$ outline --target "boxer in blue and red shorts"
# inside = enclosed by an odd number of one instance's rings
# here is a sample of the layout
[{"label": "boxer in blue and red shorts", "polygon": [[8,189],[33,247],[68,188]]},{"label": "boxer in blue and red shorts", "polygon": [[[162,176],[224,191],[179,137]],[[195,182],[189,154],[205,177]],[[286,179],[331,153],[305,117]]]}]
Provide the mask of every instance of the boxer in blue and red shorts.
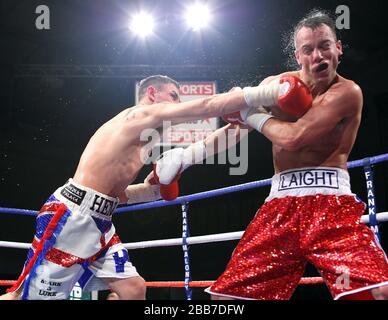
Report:
[{"label": "boxer in blue and red shorts", "polygon": [[41,209],[37,217],[36,231],[22,274],[14,287],[22,286],[22,299],[34,300],[41,299],[66,299],[77,281],[85,291],[109,289],[109,284],[103,279],[136,279],[140,277],[135,268],[129,260],[128,253],[115,232],[115,228],[111,221],[112,214],[118,203],[118,199],[110,197],[80,185],[70,179],[64,186],[59,188],[47,201]]},{"label": "boxer in blue and red shorts", "polygon": [[164,127],[164,122],[176,124],[189,121],[215,117],[245,109],[250,110],[241,91],[217,95],[207,98],[180,103],[179,84],[169,77],[157,75],[144,79],[139,86],[139,104],[123,111],[102,125],[90,139],[81,157],[73,178],[55,192],[43,207],[37,218],[37,231],[21,275],[16,283],[1,299],[66,299],[76,281],[87,289],[110,288],[114,293],[111,297],[122,299],[145,299],[145,282],[129,261],[128,254],[116,235],[111,220],[112,214],[118,203],[132,203],[156,200],[161,196],[166,199],[170,198],[175,190],[167,186],[159,187],[151,173],[144,183],[131,185],[144,165],[157,139],[147,140]]}]

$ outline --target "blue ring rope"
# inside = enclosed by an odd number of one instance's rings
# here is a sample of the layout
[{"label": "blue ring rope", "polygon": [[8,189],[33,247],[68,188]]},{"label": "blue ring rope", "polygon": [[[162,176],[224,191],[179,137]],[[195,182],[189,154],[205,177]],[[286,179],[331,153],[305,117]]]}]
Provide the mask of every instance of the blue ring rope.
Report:
[{"label": "blue ring rope", "polygon": [[[236,192],[253,189],[260,187],[271,185],[271,179],[265,179],[267,180],[256,181],[219,189],[199,193],[180,197],[172,201],[158,201],[124,207],[116,209],[114,214],[118,214],[154,208],[175,205],[180,205],[191,202]],[[359,160],[348,162],[348,169],[359,167],[363,167],[365,165],[365,161],[369,161],[370,165],[388,161],[388,154],[384,154]],[[38,211],[10,208],[4,208],[0,207],[0,213],[8,213],[26,215],[37,215]]]},{"label": "blue ring rope", "polygon": [[[192,290],[189,284],[191,279],[190,268],[190,262],[189,247],[187,243],[187,238],[189,235],[189,227],[187,223],[188,219],[188,206],[189,202],[195,201],[227,194],[247,190],[254,189],[259,187],[271,185],[271,179],[267,179],[265,180],[257,181],[233,186],[180,197],[173,201],[159,201],[147,203],[120,208],[115,211],[116,214],[121,213],[141,210],[179,204],[182,206],[182,216],[183,220],[182,227],[182,247],[184,254],[185,278],[185,284],[186,300],[192,300]],[[370,180],[366,174],[367,179],[372,185],[372,192],[373,190],[373,174],[372,165],[381,162],[388,161],[388,154],[385,154],[377,156],[349,162],[347,164],[349,169],[357,167],[364,167],[365,172],[368,172],[371,176]],[[8,208],[0,208],[0,213],[9,213],[35,216],[39,212],[31,210]],[[377,227],[377,220],[374,225],[372,218],[372,226],[377,230],[374,230],[377,239],[379,239],[379,233]],[[372,213],[369,217],[375,218]],[[368,195],[368,205],[370,199]],[[374,201],[374,196],[372,200]]]}]

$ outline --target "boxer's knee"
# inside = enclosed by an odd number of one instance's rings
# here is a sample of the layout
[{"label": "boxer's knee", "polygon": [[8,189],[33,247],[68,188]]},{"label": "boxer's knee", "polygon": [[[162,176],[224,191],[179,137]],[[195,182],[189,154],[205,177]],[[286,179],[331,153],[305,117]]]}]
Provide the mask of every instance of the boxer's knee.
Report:
[{"label": "boxer's knee", "polygon": [[211,295],[211,300],[236,300],[233,298],[222,296]]},{"label": "boxer's knee", "polygon": [[112,292],[107,296],[106,300],[120,300],[120,299],[117,293],[113,292]]},{"label": "boxer's knee", "polygon": [[114,280],[109,283],[110,289],[118,296],[119,300],[145,300],[146,290],[145,280],[139,276],[136,277],[133,277],[124,279]]},{"label": "boxer's knee", "polygon": [[20,300],[20,294],[19,294],[16,292],[11,292],[1,295],[0,296],[0,300]]},{"label": "boxer's knee", "polygon": [[371,290],[373,296],[375,300],[388,300],[388,286],[384,286]]}]

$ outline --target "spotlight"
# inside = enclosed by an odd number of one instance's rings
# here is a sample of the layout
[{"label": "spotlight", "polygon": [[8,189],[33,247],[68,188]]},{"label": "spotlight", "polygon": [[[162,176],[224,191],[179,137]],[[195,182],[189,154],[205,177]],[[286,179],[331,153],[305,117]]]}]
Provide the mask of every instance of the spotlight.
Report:
[{"label": "spotlight", "polygon": [[132,20],[130,24],[130,30],[140,37],[144,38],[152,34],[154,29],[154,20],[152,16],[151,15],[144,12],[140,12],[132,17]]},{"label": "spotlight", "polygon": [[208,7],[204,4],[198,3],[196,3],[188,7],[185,15],[185,19],[187,23],[187,24],[192,30],[197,31],[207,26],[209,23],[211,19],[211,15]]}]

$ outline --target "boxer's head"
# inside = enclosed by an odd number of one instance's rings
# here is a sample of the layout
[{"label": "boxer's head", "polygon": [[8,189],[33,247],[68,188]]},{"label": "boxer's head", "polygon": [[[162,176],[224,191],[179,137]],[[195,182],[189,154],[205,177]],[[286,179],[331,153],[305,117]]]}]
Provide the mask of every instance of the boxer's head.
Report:
[{"label": "boxer's head", "polygon": [[305,79],[313,83],[330,84],[336,75],[336,71],[339,63],[339,57],[343,54],[341,41],[338,40],[336,32],[335,22],[328,14],[321,11],[314,10],[299,22],[295,27],[293,33],[293,41],[295,57]]},{"label": "boxer's head", "polygon": [[176,81],[166,76],[159,75],[155,75],[146,78],[141,81],[139,87],[139,101],[148,104],[161,103],[165,102],[172,103],[176,103],[180,102],[179,87],[179,83]]}]

